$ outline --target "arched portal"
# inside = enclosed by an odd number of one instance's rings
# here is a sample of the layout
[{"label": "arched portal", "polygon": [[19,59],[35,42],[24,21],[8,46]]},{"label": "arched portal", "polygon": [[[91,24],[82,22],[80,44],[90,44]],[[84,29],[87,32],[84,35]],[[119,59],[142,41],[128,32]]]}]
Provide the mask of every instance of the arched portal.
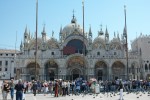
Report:
[{"label": "arched portal", "polygon": [[28,64],[27,67],[27,74],[29,75],[28,80],[34,80],[35,78],[35,65],[36,67],[36,71],[37,79],[39,74],[40,68],[40,67],[38,63],[37,64],[36,66],[35,62],[32,62]]},{"label": "arched portal", "polygon": [[125,67],[123,63],[119,61],[117,61],[113,63],[112,67],[112,71],[113,79],[117,80],[118,79],[125,79]]},{"label": "arched portal", "polygon": [[67,71],[68,76],[67,74],[67,79],[71,80],[75,80],[74,79],[79,77],[86,78],[85,73],[86,68],[85,70],[86,66],[85,68],[86,65],[84,60],[83,57],[79,56],[75,56],[73,57],[72,57],[68,60],[67,65],[67,69],[68,73]]},{"label": "arched portal", "polygon": [[107,72],[107,64],[103,61],[98,61],[95,65],[95,75],[98,81],[99,80],[106,80],[107,78],[108,73]]},{"label": "arched portal", "polygon": [[45,65],[45,71],[44,69],[45,75],[45,79],[48,80],[55,80],[53,79],[57,78],[58,74],[58,67],[57,63],[53,60],[49,60]]}]

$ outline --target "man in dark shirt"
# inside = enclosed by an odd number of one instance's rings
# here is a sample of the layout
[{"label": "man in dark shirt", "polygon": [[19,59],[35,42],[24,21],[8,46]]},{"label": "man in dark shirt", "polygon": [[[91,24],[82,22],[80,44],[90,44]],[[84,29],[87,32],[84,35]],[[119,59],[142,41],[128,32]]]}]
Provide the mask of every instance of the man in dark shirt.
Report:
[{"label": "man in dark shirt", "polygon": [[22,83],[21,79],[17,82],[19,83],[15,85],[16,93],[16,100],[23,100],[23,95],[24,85]]},{"label": "man in dark shirt", "polygon": [[37,87],[38,87],[36,80],[35,82],[34,80],[32,88],[34,96],[36,96]]}]

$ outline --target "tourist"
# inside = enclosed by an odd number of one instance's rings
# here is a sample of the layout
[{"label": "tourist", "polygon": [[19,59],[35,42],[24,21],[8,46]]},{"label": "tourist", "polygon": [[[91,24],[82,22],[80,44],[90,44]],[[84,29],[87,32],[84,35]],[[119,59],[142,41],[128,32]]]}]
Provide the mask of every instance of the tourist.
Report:
[{"label": "tourist", "polygon": [[37,83],[38,82],[34,81],[31,89],[33,90],[34,97],[35,95],[36,97],[37,86],[38,88]]},{"label": "tourist", "polygon": [[55,80],[55,97],[58,97],[58,94],[59,84],[57,80]]},{"label": "tourist", "polygon": [[16,100],[23,100],[23,96],[24,86],[22,83],[22,81],[23,80],[19,79],[18,84],[15,85],[16,95]]},{"label": "tourist", "polygon": [[10,87],[7,81],[5,80],[4,82],[3,80],[2,89],[3,100],[7,100],[7,97],[10,90]]},{"label": "tourist", "polygon": [[120,99],[118,100],[123,100],[123,85],[121,81],[120,80],[119,85],[120,95]]},{"label": "tourist", "polygon": [[45,97],[48,92],[48,84],[46,80],[45,81],[43,84],[44,88],[43,86],[44,91],[44,95]]},{"label": "tourist", "polygon": [[14,98],[14,92],[15,84],[13,79],[11,79],[10,86],[10,91],[11,99],[13,100]]}]

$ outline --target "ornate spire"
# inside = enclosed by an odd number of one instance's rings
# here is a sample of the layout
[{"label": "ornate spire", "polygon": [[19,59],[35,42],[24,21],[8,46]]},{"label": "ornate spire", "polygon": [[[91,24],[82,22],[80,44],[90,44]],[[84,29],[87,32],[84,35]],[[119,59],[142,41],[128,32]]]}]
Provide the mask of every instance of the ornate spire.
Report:
[{"label": "ornate spire", "polygon": [[31,39],[30,29],[29,32],[29,39]]},{"label": "ornate spire", "polygon": [[54,31],[52,29],[52,39],[54,35]]},{"label": "ornate spire", "polygon": [[20,49],[22,52],[23,48],[23,44],[21,39]]},{"label": "ornate spire", "polygon": [[76,19],[74,15],[74,11],[75,12],[73,9],[73,17],[72,15],[73,19],[72,17],[71,23],[76,23]]},{"label": "ornate spire", "polygon": [[62,25],[60,28],[60,32],[59,33],[61,37],[62,35]]},{"label": "ornate spire", "polygon": [[117,37],[120,42],[119,32],[117,32]]},{"label": "ornate spire", "polygon": [[45,23],[43,27],[42,35],[46,35],[45,27]]},{"label": "ornate spire", "polygon": [[114,31],[114,38],[116,38],[116,33]]},{"label": "ornate spire", "polygon": [[106,27],[105,36],[109,36],[108,30],[107,29],[107,25]]},{"label": "ornate spire", "polygon": [[100,24],[101,28],[99,32],[98,31],[98,35],[103,35],[104,34],[102,30],[102,23],[101,26]]},{"label": "ornate spire", "polygon": [[89,36],[93,37],[92,36],[91,26],[90,24],[89,32]]},{"label": "ornate spire", "polygon": [[27,24],[25,30],[24,34],[28,34],[27,29]]},{"label": "ornate spire", "polygon": [[119,31],[117,34],[117,38],[120,39],[119,35]]},{"label": "ornate spire", "polygon": [[43,32],[45,32],[45,23],[43,27]]}]

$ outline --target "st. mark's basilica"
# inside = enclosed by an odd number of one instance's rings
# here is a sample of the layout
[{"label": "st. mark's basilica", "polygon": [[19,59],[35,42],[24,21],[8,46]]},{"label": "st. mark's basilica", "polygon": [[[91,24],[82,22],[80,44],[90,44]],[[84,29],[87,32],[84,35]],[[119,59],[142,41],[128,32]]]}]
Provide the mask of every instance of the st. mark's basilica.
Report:
[{"label": "st. mark's basilica", "polygon": [[[84,32],[84,29],[78,23],[73,13],[73,16],[70,23],[64,27],[60,27],[59,40],[57,40],[52,34],[52,37],[48,37],[46,32],[45,25],[41,33],[41,37],[37,37],[37,44],[36,46],[36,41],[35,37],[31,36],[26,26],[24,34],[24,39],[21,43],[20,48],[20,52],[15,59],[16,72],[15,76],[17,79],[21,78],[24,80],[31,80],[35,78],[35,72],[37,75],[37,79],[42,80],[47,80],[62,79],[73,80],[79,77],[86,79],[92,78],[96,78],[98,80],[103,80],[124,79],[143,79],[143,78],[147,79],[150,75],[148,74],[150,70],[149,58],[145,56],[149,49],[145,50],[147,46],[146,44],[144,45],[141,43],[150,43],[150,37],[148,36],[146,37],[142,35],[135,39],[131,44],[131,50],[128,51],[126,40],[127,34],[126,23],[123,27],[123,31],[121,36],[113,32],[114,36],[110,41],[110,34],[108,31],[107,27],[103,30],[102,26],[101,28],[97,33],[97,37],[93,39],[93,34],[90,26],[88,32]],[[37,46],[37,57],[37,61],[35,61],[35,53],[36,47]],[[36,70],[34,69],[36,65]]]}]

